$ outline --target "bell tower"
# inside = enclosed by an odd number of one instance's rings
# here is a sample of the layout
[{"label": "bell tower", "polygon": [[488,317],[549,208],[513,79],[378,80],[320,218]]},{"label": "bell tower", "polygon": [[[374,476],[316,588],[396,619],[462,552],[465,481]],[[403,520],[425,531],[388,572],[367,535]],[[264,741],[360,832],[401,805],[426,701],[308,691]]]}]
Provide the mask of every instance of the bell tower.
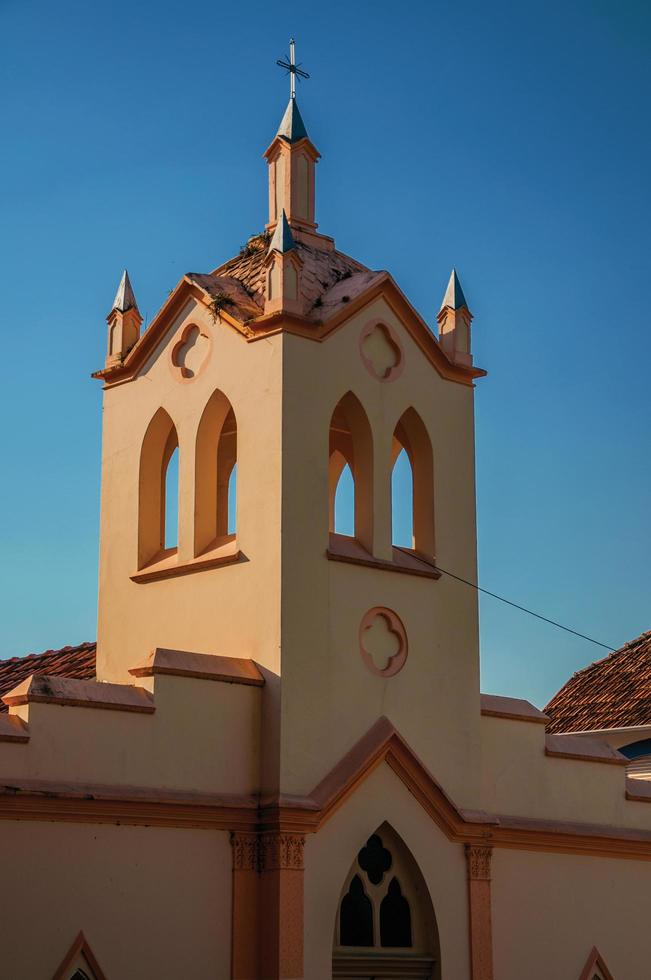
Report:
[{"label": "bell tower", "polygon": [[[468,343],[458,340],[458,316],[469,326],[470,316],[455,273],[450,301],[444,301],[440,341],[387,272],[375,271],[337,249],[334,240],[315,230],[314,171],[318,157],[292,92],[289,105],[268,151],[270,212],[266,228],[237,255],[208,273],[184,275],[141,337],[136,303],[126,272],[108,322],[124,330],[99,377],[104,385],[100,588],[97,667],[99,680],[131,683],[133,669],[157,649],[254,661],[264,675],[259,786],[264,798],[306,794],[382,716],[387,716],[460,805],[471,799],[478,776],[479,680],[477,594],[442,572],[476,581],[473,390],[482,371],[471,366]],[[343,534],[336,524],[336,490],[345,469],[354,484],[354,526]],[[392,499],[392,472],[398,456],[408,461],[412,488],[405,499]],[[411,540],[396,542],[392,519],[399,504],[410,512]]]}]

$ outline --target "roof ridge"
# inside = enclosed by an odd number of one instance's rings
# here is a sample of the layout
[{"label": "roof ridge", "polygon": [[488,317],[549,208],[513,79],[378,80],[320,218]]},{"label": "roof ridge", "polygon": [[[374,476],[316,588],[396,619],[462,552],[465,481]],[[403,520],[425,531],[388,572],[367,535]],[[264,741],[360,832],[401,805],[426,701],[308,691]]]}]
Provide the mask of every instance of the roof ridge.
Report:
[{"label": "roof ridge", "polygon": [[39,658],[53,654],[62,654],[97,645],[97,641],[82,641],[81,643],[72,645],[67,645],[61,648],[52,648],[36,653],[29,653],[0,659],[0,669],[7,665],[18,662],[23,663],[27,660]]}]

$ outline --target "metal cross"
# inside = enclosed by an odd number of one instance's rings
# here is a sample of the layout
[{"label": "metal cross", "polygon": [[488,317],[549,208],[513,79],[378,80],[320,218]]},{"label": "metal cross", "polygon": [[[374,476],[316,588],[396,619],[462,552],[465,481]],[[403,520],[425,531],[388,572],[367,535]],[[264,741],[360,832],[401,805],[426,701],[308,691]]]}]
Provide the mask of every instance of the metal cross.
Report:
[{"label": "metal cross", "polygon": [[290,56],[284,60],[279,59],[275,62],[279,67],[284,68],[290,74],[290,98],[294,100],[296,96],[295,85],[296,75],[303,79],[309,79],[309,74],[302,70],[295,62],[295,42],[293,38],[289,41]]}]

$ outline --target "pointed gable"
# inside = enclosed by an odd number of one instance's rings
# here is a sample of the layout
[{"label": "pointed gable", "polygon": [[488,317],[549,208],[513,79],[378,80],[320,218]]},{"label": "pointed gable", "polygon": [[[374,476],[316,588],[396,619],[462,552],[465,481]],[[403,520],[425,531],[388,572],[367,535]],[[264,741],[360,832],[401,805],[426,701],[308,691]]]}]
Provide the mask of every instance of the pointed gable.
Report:
[{"label": "pointed gable", "polygon": [[584,968],[578,980],[614,980],[613,976],[609,970],[597,948],[594,946],[589,955]]},{"label": "pointed gable", "polygon": [[100,966],[83,933],[80,931],[54,974],[52,980],[80,980],[85,977],[89,980],[107,980],[106,976]]}]

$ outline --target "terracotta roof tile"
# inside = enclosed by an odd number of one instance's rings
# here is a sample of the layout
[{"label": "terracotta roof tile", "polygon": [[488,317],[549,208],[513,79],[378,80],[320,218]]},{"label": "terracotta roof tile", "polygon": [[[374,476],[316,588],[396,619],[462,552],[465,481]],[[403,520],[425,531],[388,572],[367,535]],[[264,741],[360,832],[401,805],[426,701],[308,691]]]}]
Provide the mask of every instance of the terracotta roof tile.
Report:
[{"label": "terracotta roof tile", "polygon": [[[42,653],[0,660],[0,698],[10,691],[32,674],[36,673],[80,679],[94,679],[96,666],[96,644],[87,642],[74,646],[67,646],[58,650],[48,650]],[[0,701],[0,711],[8,710],[6,705]]]},{"label": "terracotta roof tile", "polygon": [[[242,286],[249,299],[249,309],[246,303],[236,299],[237,306],[248,314],[246,318],[263,313],[265,298],[265,260],[269,244],[269,237],[263,234],[250,239],[242,253],[225,263],[209,275],[191,274],[191,278],[204,288],[213,293],[219,288],[225,292],[230,292],[227,284],[230,279],[237,288]],[[315,306],[316,301],[339,283],[361,273],[373,275],[365,266],[345,254],[333,249],[320,249],[302,242],[296,242],[297,251],[303,263],[301,270],[301,291],[305,304],[305,313],[316,321],[322,318],[321,304]],[[219,287],[213,285],[219,279]],[[332,297],[329,304],[334,305]]]},{"label": "terracotta roof tile", "polygon": [[647,725],[651,723],[651,630],[601,660],[595,662],[573,675],[551,700],[544,710],[551,720],[546,729],[550,732],[572,732]]}]

